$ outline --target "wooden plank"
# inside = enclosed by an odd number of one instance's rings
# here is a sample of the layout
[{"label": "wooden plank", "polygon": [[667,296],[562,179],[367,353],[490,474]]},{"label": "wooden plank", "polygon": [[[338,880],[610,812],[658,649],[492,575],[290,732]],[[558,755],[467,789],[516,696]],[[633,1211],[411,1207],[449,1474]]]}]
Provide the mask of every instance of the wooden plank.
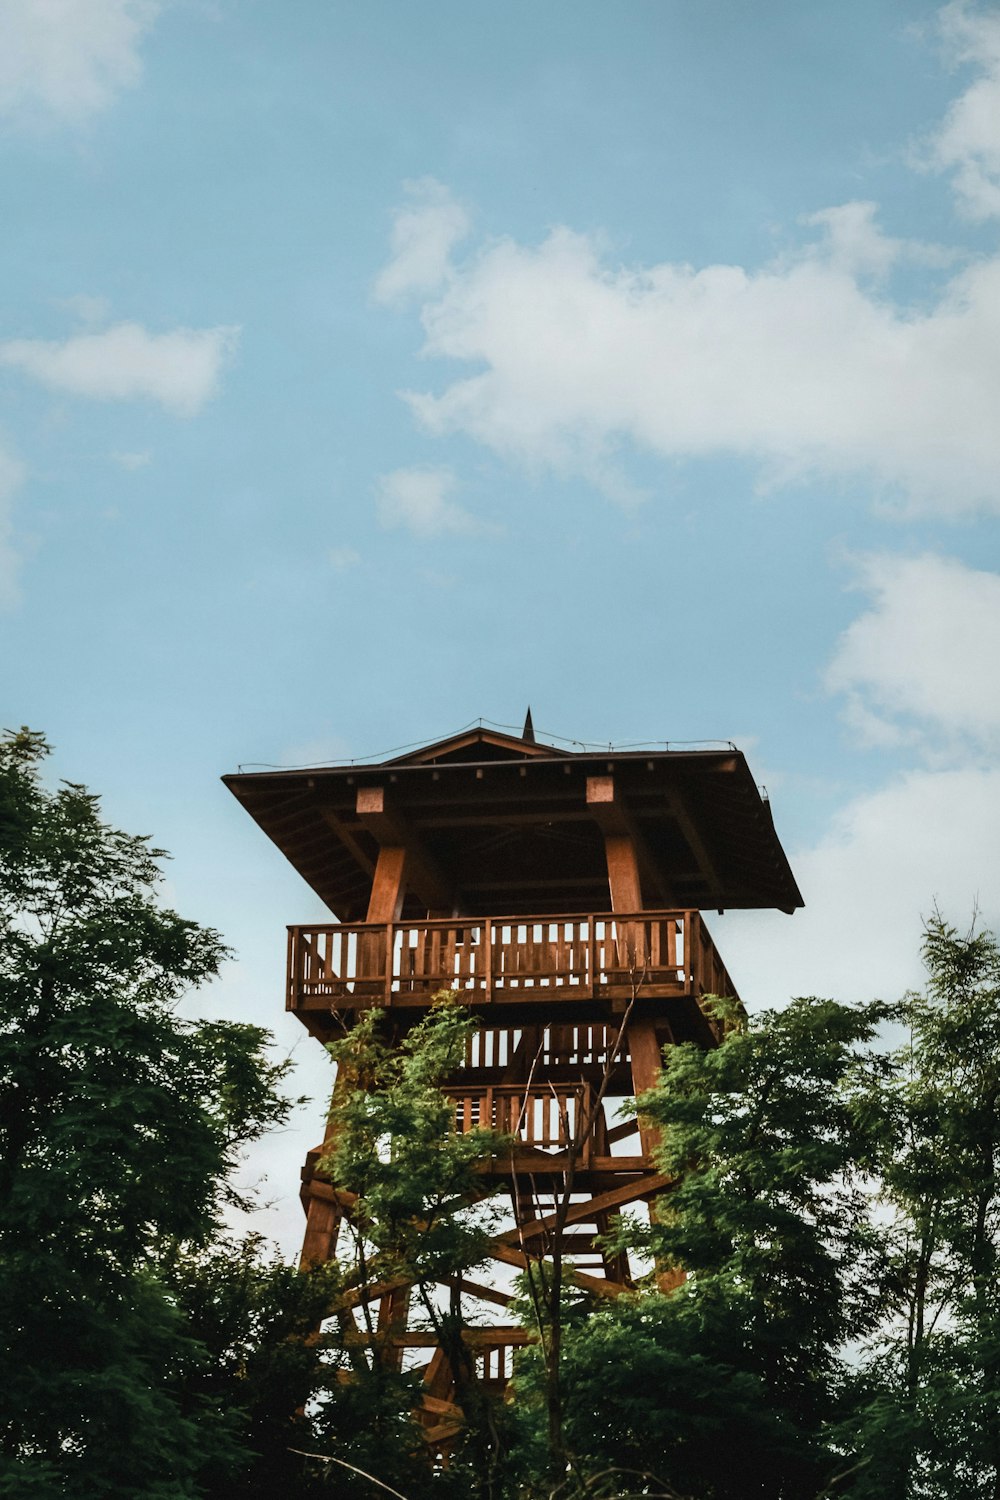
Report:
[{"label": "wooden plank", "polygon": [[464,1422],[464,1416],[460,1407],[454,1403],[426,1394],[422,1394],[420,1404],[420,1409],[435,1415],[447,1416],[459,1422]]},{"label": "wooden plank", "polygon": [[[652,1195],[669,1185],[671,1179],[664,1174],[652,1173],[641,1178],[635,1179],[596,1196],[583,1203],[571,1204],[565,1217],[565,1225],[588,1221],[595,1212],[607,1211]],[[522,1238],[533,1238],[554,1228],[556,1223],[556,1215],[552,1214],[531,1221],[517,1228],[503,1232],[494,1243],[519,1243]]]},{"label": "wooden plank", "polygon": [[513,1296],[491,1287],[470,1280],[464,1276],[439,1278],[437,1284],[455,1288],[480,1300],[489,1302],[502,1307],[508,1307],[514,1300]]},{"label": "wooden plank", "polygon": [[[591,1276],[568,1265],[565,1270],[572,1273],[572,1281],[582,1288],[597,1295],[614,1298],[632,1289],[623,1284]],[[531,1258],[510,1246],[493,1243],[489,1253],[492,1258],[523,1270],[529,1269],[530,1265],[538,1263],[537,1258]]]}]

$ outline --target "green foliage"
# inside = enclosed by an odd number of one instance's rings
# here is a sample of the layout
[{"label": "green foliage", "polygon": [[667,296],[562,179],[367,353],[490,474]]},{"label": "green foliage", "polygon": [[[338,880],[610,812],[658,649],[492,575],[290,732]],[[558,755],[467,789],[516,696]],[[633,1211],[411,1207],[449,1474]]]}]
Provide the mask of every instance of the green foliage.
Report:
[{"label": "green foliage", "polygon": [[367,1297],[360,1302],[361,1328],[369,1344],[365,1350],[343,1341],[354,1336],[356,1323],[344,1323],[336,1358],[351,1378],[319,1408],[316,1430],[325,1433],[327,1452],[348,1458],[413,1496],[492,1494],[503,1415],[477,1385],[460,1329],[470,1320],[461,1293],[461,1277],[485,1260],[493,1222],[484,1160],[501,1148],[503,1139],[490,1130],[455,1131],[454,1102],[441,1090],[441,1082],[462,1063],[475,1023],[447,991],[403,1036],[386,1036],[378,1009],[367,1011],[341,1043],[330,1045],[340,1077],[332,1105],[330,1146],[323,1167],[337,1186],[355,1198],[344,1222],[350,1243],[341,1260],[345,1285],[363,1290],[386,1283],[401,1284],[412,1307],[411,1325],[433,1331],[445,1353],[466,1420],[465,1432],[453,1447],[447,1470],[432,1470],[411,1413],[420,1400],[420,1376],[403,1374],[380,1348]]},{"label": "green foliage", "polygon": [[[728,1028],[718,1049],[668,1048],[660,1081],[636,1106],[658,1131],[657,1164],[672,1180],[649,1221],[623,1217],[611,1243],[687,1273],[680,1288],[601,1300],[554,1282],[560,1337],[554,1341],[560,1441],[552,1445],[553,1371],[542,1348],[527,1348],[517,1362],[513,1405],[488,1398],[472,1377],[461,1279],[485,1259],[495,1222],[483,1160],[506,1145],[489,1131],[459,1134],[442,1082],[460,1065],[473,1023],[448,995],[401,1034],[386,1035],[377,1006],[333,1049],[340,1070],[325,1166],[346,1210],[336,1260],[305,1275],[268,1259],[256,1239],[230,1245],[220,1229],[241,1147],[285,1116],[281,1078],[258,1027],[182,1019],[175,1008],[185,991],[214,975],[225,952],[218,937],[157,904],[160,851],[103,823],[97,800],[81,786],[44,787],[42,737],[23,731],[0,744],[0,1500],[215,1500],[373,1496],[372,1476],[413,1500],[601,1500],[647,1493],[715,1500],[990,1500],[1000,1497],[1000,950],[988,933],[960,935],[937,916],[926,929],[927,990],[892,1007],[804,999],[745,1023],[718,1001]],[[466,1424],[445,1465],[432,1463],[413,1415],[421,1378],[400,1365],[370,1309],[387,1288],[440,1343]],[[906,1039],[892,1052],[880,1038],[888,1022]]]},{"label": "green foliage", "polygon": [[880,1115],[872,1109],[872,1091],[886,1074],[886,1061],[870,1047],[885,1010],[877,1005],[857,1009],[807,998],[759,1017],[752,1028],[730,1032],[722,1047],[705,1053],[690,1044],[668,1049],[659,1083],[636,1104],[662,1131],[657,1164],[675,1179],[648,1234],[648,1246],[659,1261],[684,1268],[689,1277],[687,1294],[709,1315],[723,1318],[727,1348],[740,1350],[739,1366],[761,1377],[774,1400],[810,1431],[830,1413],[836,1379],[836,1353],[848,1337],[858,1337],[876,1318],[878,1237],[869,1224],[867,1174],[879,1136]]},{"label": "green foliage", "polygon": [[[803,1460],[801,1432],[772,1401],[760,1378],[738,1366],[738,1352],[724,1349],[718,1324],[706,1319],[690,1294],[664,1295],[654,1290],[594,1306],[578,1303],[566,1317],[562,1347],[562,1379],[565,1407],[565,1441],[577,1487],[566,1486],[567,1495],[589,1495],[588,1480],[613,1468],[615,1486],[598,1492],[617,1495],[636,1487],[633,1476],[644,1474],[684,1496],[738,1497],[815,1494],[813,1462]],[[544,1471],[545,1366],[536,1348],[519,1358],[515,1389],[520,1424],[518,1456],[525,1495],[548,1495],[548,1487],[535,1489],[532,1477]]]},{"label": "green foliage", "polygon": [[160,1284],[156,1269],[177,1242],[205,1245],[216,1234],[241,1146],[284,1118],[288,1108],[277,1092],[284,1069],[266,1058],[266,1033],[252,1026],[185,1021],[175,1013],[176,1002],[192,986],[214,975],[225,952],[218,937],[157,904],[160,850],[101,821],[97,799],[76,784],[45,790],[38,772],[47,747],[39,736],[23,731],[0,744],[0,1388],[0,1492],[164,1499],[197,1494],[196,1473],[225,1435],[181,1408],[174,1389],[178,1373],[192,1358],[192,1343],[179,1310]]},{"label": "green foliage", "polygon": [[[658,1131],[657,1165],[673,1179],[650,1221],[624,1216],[609,1243],[686,1272],[685,1284],[668,1296],[651,1290],[594,1307],[578,1297],[565,1304],[561,1372],[566,1447],[583,1476],[618,1465],[653,1475],[685,1495],[714,1500],[815,1496],[839,1462],[826,1440],[827,1424],[839,1413],[843,1344],[875,1320],[879,1238],[868,1222],[866,1178],[878,1134],[870,1097],[887,1064],[871,1046],[884,1011],[876,1005],[859,1011],[818,1000],[801,1000],[746,1025],[729,1024],[722,1046],[706,1053],[693,1044],[667,1048],[660,1080],[636,1105]],[[538,1446],[544,1396],[540,1357],[534,1351],[520,1360],[518,1380],[525,1422]]]},{"label": "green foliage", "polygon": [[315,1442],[314,1424],[305,1414],[306,1405],[326,1398],[337,1374],[326,1359],[318,1329],[340,1287],[337,1266],[330,1264],[304,1273],[267,1256],[262,1242],[254,1235],[237,1245],[223,1242],[201,1250],[179,1247],[159,1266],[160,1290],[177,1310],[190,1341],[186,1360],[176,1374],[174,1389],[180,1409],[196,1421],[202,1435],[219,1425],[223,1435],[216,1454],[209,1452],[199,1471],[199,1492],[216,1500],[268,1500],[277,1494],[293,1500],[328,1493],[324,1479],[293,1450],[310,1448]]},{"label": "green foliage", "polygon": [[401,1276],[419,1289],[456,1272],[473,1268],[485,1258],[491,1220],[482,1207],[488,1183],[481,1170],[482,1162],[499,1148],[499,1139],[492,1131],[455,1132],[454,1105],[440,1089],[441,1081],[462,1062],[474,1022],[446,991],[402,1038],[385,1037],[377,1008],[366,1012],[344,1040],[329,1049],[352,1087],[334,1093],[332,1142],[324,1165],[332,1180],[359,1199],[349,1220],[364,1272],[375,1254],[380,1278]]},{"label": "green foliage", "polygon": [[1000,952],[991,934],[973,931],[963,936],[936,915],[926,929],[924,951],[929,980],[926,993],[908,996],[898,1010],[908,1038],[894,1056],[892,1078],[880,1093],[886,1120],[878,1162],[887,1266],[880,1323],[856,1380],[857,1415],[842,1430],[841,1441],[864,1462],[849,1494],[898,1500],[945,1496],[950,1500],[992,1500],[1000,1490],[1000,1288],[997,1275],[1000,1244]]}]

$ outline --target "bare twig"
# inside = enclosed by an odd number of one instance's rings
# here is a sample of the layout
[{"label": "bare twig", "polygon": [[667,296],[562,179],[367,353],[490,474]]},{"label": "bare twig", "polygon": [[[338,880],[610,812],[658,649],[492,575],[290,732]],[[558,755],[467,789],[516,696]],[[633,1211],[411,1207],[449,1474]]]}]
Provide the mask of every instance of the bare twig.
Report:
[{"label": "bare twig", "polygon": [[288,1451],[303,1457],[323,1462],[336,1464],[361,1476],[399,1500],[408,1500],[400,1492],[359,1467],[345,1460],[328,1455],[322,1455],[289,1447]]}]

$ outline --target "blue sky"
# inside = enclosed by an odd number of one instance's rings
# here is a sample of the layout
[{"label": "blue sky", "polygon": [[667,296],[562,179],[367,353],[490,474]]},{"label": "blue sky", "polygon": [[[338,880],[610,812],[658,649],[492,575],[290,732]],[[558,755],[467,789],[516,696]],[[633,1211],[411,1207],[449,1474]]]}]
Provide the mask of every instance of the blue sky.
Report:
[{"label": "blue sky", "polygon": [[[5,722],[43,728],[58,747],[53,770],[103,792],[109,817],[171,849],[167,894],[184,913],[222,928],[239,958],[198,1005],[270,1024],[300,1063],[300,1088],[321,1094],[327,1062],[281,1013],[284,923],[322,916],[317,902],[217,782],[238,765],[343,760],[442,735],[481,717],[517,727],[530,701],[538,732],[603,743],[736,739],[768,793],[808,907],[794,916],[728,913],[713,930],[741,992],[755,1006],[814,991],[853,1000],[918,983],[920,919],[936,902],[957,922],[1000,919],[1000,544],[1000,9],[992,4],[712,0],[372,3],[339,0],[0,0],[0,683]],[[247,1169],[271,1173],[271,1229],[289,1249],[299,1234],[294,1178],[322,1111],[317,1104]]]}]

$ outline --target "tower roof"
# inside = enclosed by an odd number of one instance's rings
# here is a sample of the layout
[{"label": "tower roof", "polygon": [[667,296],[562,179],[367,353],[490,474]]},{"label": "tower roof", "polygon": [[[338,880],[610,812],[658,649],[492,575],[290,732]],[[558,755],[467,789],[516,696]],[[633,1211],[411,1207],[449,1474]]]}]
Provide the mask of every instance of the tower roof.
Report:
[{"label": "tower roof", "polygon": [[404,916],[455,907],[468,916],[610,910],[604,839],[606,832],[628,831],[639,852],[644,901],[653,908],[777,907],[788,912],[804,904],[763,799],[740,750],[568,751],[535,741],[529,718],[522,737],[479,726],[382,762],[236,774],[223,777],[224,783],[340,920],[364,919],[379,849],[384,844],[406,844],[413,873]]}]

